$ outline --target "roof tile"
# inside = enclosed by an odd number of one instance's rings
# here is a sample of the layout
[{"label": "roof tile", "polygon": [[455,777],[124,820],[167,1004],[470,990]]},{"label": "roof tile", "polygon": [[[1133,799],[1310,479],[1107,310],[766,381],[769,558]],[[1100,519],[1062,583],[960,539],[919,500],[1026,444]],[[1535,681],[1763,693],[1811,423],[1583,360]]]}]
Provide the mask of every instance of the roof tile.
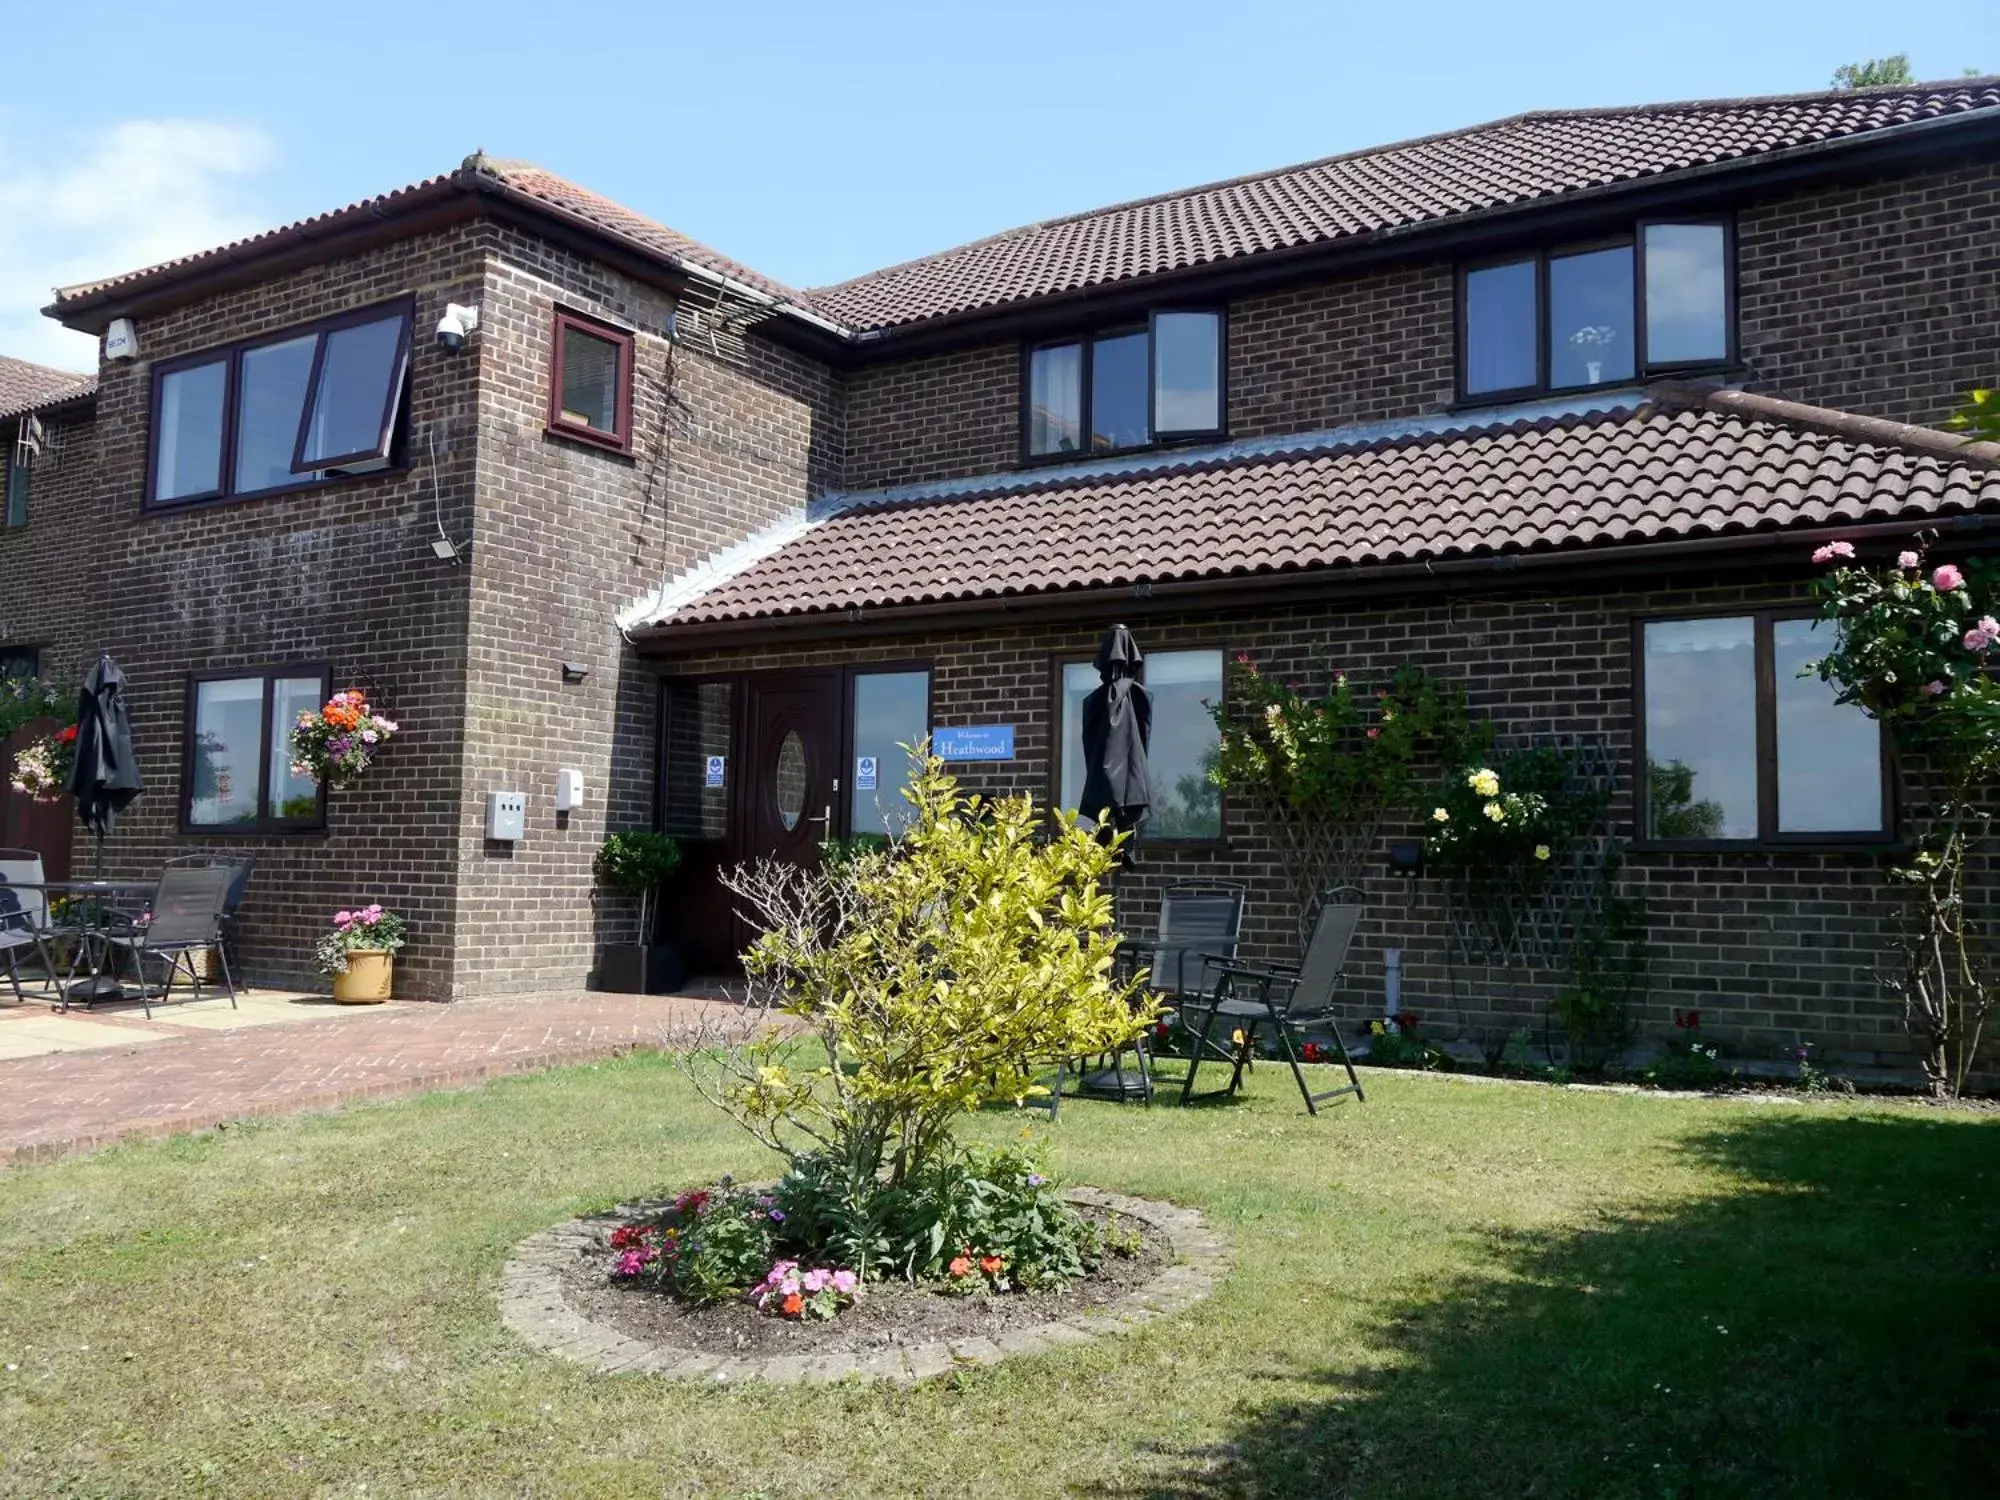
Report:
[{"label": "roof tile", "polygon": [[45,406],[87,395],[96,389],[95,377],[55,369],[6,356],[0,356],[0,420],[6,420]]},{"label": "roof tile", "polygon": [[[1258,457],[1175,464],[1108,477],[1073,478],[958,497],[907,500],[843,511],[668,613],[663,628],[1155,583],[1472,557],[1887,519],[1924,520],[1944,512],[2000,507],[2000,470],[1984,447],[1959,457],[1942,434],[1912,432],[1913,450],[1888,445],[1895,426],[1859,418],[1881,441],[1834,429],[1858,419],[1731,392],[1714,398],[1723,408],[1663,388],[1659,399],[1633,408]],[[1785,410],[1833,420],[1787,422]]]}]

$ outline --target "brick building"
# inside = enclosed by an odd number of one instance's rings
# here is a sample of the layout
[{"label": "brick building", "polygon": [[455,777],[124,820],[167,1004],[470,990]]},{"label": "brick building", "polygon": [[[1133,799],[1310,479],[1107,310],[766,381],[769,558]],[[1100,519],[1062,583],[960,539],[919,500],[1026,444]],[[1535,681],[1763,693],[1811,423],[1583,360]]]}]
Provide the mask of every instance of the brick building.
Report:
[{"label": "brick building", "polygon": [[[1409,659],[1458,682],[1505,740],[1588,739],[1618,766],[1612,816],[1626,884],[1645,898],[1653,957],[1640,1027],[1694,1003],[1734,1045],[1896,1053],[1901,1022],[1876,980],[1890,918],[1882,856],[1902,832],[1873,728],[1790,678],[1809,550],[1829,537],[1887,544],[1929,525],[1972,547],[2000,500],[1995,458],[1934,429],[2000,359],[2000,80],[1857,92],[1533,115],[1031,226],[833,287],[796,292],[537,168],[477,156],[445,176],[223,249],[60,294],[50,314],[95,334],[128,327],[138,344],[59,410],[69,458],[32,468],[27,528],[0,539],[0,621],[55,670],[109,649],[132,675],[149,789],[113,842],[121,872],[223,842],[258,856],[243,945],[253,973],[294,978],[327,910],[369,896],[411,914],[405,989],[438,996],[578,983],[626,913],[594,901],[589,860],[607,827],[665,826],[691,855],[665,926],[703,964],[725,961],[736,934],[709,875],[718,864],[872,829],[894,796],[894,743],[939,728],[1007,728],[1007,756],[961,767],[981,788],[1074,797],[1077,669],[1108,622],[1129,622],[1149,654],[1164,805],[1125,898],[1137,923],[1165,881],[1228,877],[1250,887],[1249,944],[1267,957],[1291,941],[1295,902],[1259,820],[1201,783],[1206,711],[1235,652],[1283,674],[1382,673]],[[1448,965],[1442,889],[1372,874],[1355,1013],[1381,1005],[1381,955],[1402,953],[1404,1001],[1480,1040],[1538,1022],[1547,986]],[[357,791],[314,797],[231,729],[232,797],[192,746],[272,705],[346,681],[366,685],[407,730]],[[1692,771],[1699,825],[1662,817],[1634,769],[1649,759]],[[95,609],[49,585],[48,559],[86,536],[100,564]],[[486,840],[483,800],[495,788],[528,794],[527,838]],[[432,337],[450,305],[478,311],[457,354]],[[559,768],[584,773],[582,809],[552,810]],[[336,454],[317,433],[387,413]],[[358,395],[331,395],[342,345]]]}]

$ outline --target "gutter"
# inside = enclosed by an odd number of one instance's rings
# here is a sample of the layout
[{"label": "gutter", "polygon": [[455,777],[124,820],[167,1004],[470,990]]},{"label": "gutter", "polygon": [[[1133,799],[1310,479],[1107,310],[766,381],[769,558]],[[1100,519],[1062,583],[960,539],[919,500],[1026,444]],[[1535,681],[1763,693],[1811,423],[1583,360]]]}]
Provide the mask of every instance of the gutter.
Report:
[{"label": "gutter", "polygon": [[1816,543],[1839,539],[1861,545],[1905,541],[1916,531],[1955,536],[2000,531],[2000,515],[1992,512],[1706,537],[1391,564],[1360,563],[1282,572],[1180,580],[809,614],[646,626],[630,633],[643,656],[662,658],[722,647],[764,646],[1030,623],[1055,617],[1144,616],[1208,609],[1309,600],[1316,594],[1343,599],[1397,594],[1508,590],[1590,565],[1605,581],[1635,574],[1658,577],[1663,567],[1686,562],[1752,566],[1783,550],[1801,562]]}]

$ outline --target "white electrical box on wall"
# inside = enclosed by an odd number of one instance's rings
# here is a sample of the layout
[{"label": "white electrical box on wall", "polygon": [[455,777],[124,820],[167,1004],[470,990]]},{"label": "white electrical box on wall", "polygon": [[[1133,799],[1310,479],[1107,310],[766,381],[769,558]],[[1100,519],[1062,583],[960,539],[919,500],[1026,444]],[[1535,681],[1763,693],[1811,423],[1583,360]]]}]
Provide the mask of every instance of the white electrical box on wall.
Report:
[{"label": "white electrical box on wall", "polygon": [[584,785],[582,772],[578,769],[560,769],[557,774],[555,801],[555,810],[560,813],[573,811],[581,806],[584,800]]},{"label": "white electrical box on wall", "polygon": [[486,836],[490,839],[505,841],[519,841],[525,838],[525,795],[518,792],[492,791],[488,793],[486,816]]}]

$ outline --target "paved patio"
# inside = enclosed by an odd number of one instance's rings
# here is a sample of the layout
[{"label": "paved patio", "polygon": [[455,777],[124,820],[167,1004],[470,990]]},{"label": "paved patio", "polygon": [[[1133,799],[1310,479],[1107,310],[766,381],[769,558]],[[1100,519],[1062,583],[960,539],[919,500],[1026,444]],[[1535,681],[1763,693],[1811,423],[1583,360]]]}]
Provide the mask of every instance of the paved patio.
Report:
[{"label": "paved patio", "polygon": [[198,1130],[246,1117],[334,1107],[355,1100],[408,1093],[672,1043],[703,1020],[726,1025],[741,1013],[725,1002],[699,998],[571,992],[437,1004],[392,1002],[381,1006],[341,1007],[322,997],[256,990],[232,1013],[226,999],[156,1007],[150,1022],[138,1008],[57,1014],[49,1004],[0,1005],[0,1166],[61,1155],[126,1140]]}]

